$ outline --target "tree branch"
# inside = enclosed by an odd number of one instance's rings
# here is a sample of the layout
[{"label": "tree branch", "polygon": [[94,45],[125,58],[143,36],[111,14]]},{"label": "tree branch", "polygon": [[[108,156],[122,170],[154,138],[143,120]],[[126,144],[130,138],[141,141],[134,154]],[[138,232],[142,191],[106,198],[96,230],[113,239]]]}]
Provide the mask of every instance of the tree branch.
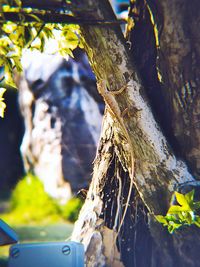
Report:
[{"label": "tree branch", "polygon": [[[47,23],[65,24],[69,24],[90,25],[103,25],[101,26],[116,24],[122,24],[127,23],[123,20],[112,20],[96,19],[98,20],[92,19],[85,19],[77,17],[73,17],[73,16],[65,14],[53,12],[48,12],[44,14],[40,14],[42,13],[35,11],[30,12],[32,13],[28,13],[22,10],[23,11],[17,12],[4,12],[0,13],[4,15],[0,18],[0,22],[11,21],[17,23],[31,22],[35,22],[39,23],[41,21],[42,24]],[[34,17],[35,16],[37,16],[38,20]]]},{"label": "tree branch", "polygon": [[[124,117],[124,123],[130,135],[132,146],[131,148],[135,156],[136,163],[135,174],[135,184],[141,197],[151,212],[155,214],[165,213],[168,207],[172,194],[179,183],[183,183],[189,181],[193,181],[193,177],[188,171],[187,166],[181,161],[176,158],[161,130],[154,118],[149,104],[140,80],[137,69],[132,64],[126,44],[125,40],[122,35],[119,27],[116,25],[108,28],[90,27],[81,26],[81,30],[85,41],[84,45],[95,74],[98,80],[105,80],[109,91],[116,91],[127,85],[127,90],[115,97],[122,115],[126,109],[132,115]],[[97,11],[93,13],[93,18],[98,19],[103,19],[112,18],[113,20],[114,15],[107,0],[89,0],[91,8],[95,7]],[[89,15],[85,12],[83,13],[79,12],[75,14],[84,18]],[[87,0],[83,0],[83,4],[89,3]],[[129,169],[130,167],[130,162],[127,162]]]}]

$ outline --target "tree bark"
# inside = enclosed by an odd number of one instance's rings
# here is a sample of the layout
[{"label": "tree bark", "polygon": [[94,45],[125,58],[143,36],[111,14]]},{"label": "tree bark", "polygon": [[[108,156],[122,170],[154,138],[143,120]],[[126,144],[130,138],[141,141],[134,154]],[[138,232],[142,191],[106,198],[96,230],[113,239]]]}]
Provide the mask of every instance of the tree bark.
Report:
[{"label": "tree bark", "polygon": [[[126,85],[128,89],[116,97],[121,112],[122,114],[126,108],[129,112],[129,116],[124,117],[124,122],[131,137],[132,143],[129,149],[133,149],[137,161],[135,183],[144,201],[150,210],[160,212],[164,211],[173,191],[174,185],[193,179],[189,173],[184,163],[176,159],[164,136],[162,134],[158,125],[154,119],[147,99],[139,78],[138,73],[130,60],[130,56],[123,36],[118,26],[106,27],[93,27],[81,27],[83,36],[85,40],[85,49],[88,54],[89,60],[98,80],[106,80],[109,85],[109,91],[116,91]],[[93,16],[99,16],[98,12],[102,12],[101,17],[108,16],[112,18],[113,15],[107,1],[95,2],[91,1],[94,6],[97,6],[97,14],[93,12]],[[166,192],[166,199],[163,195],[163,191],[166,191],[166,185],[169,192]],[[125,154],[124,157],[130,166],[130,162]],[[156,204],[157,200],[162,196],[161,202]],[[84,16],[89,15],[84,12]]]},{"label": "tree bark", "polygon": [[[118,26],[102,27],[81,27],[85,49],[88,55],[91,65],[98,80],[106,80],[110,91],[116,91],[126,84],[128,89],[115,98],[122,113],[127,109],[131,115],[124,117],[124,122],[131,139],[131,144],[128,144],[116,119],[111,116],[106,112],[98,151],[94,166],[93,180],[88,193],[87,199],[74,230],[73,239],[81,241],[85,244],[87,266],[139,266],[198,266],[199,232],[196,228],[192,227],[179,231],[176,235],[170,236],[154,219],[152,215],[166,213],[173,191],[190,181],[193,186],[195,181],[185,164],[179,159],[179,155],[184,155],[183,150],[174,150],[182,144],[185,135],[175,130],[181,128],[189,121],[190,115],[180,104],[180,92],[178,100],[175,86],[180,76],[180,69],[177,63],[181,62],[182,52],[181,48],[186,48],[184,43],[177,51],[175,42],[172,49],[167,49],[167,45],[171,45],[171,36],[176,42],[178,34],[170,35],[172,28],[167,28],[175,20],[177,32],[183,28],[183,10],[187,11],[186,4],[182,8],[179,0],[161,2],[158,8],[157,1],[149,1],[147,6],[145,1],[132,1],[136,12],[133,21],[133,34],[130,40],[133,47],[138,48],[135,53],[131,54]],[[130,170],[130,149],[133,150],[136,162],[134,182],[137,192],[133,190],[129,207],[124,224],[116,243],[115,242],[116,232],[120,223],[120,217],[118,213],[123,215],[123,206],[126,202],[126,198],[131,176]],[[90,14],[86,13],[77,15],[85,17],[89,16],[96,19],[114,18],[107,0],[91,1],[84,0],[83,4],[95,7],[97,11]],[[152,113],[156,114],[161,109],[153,97],[158,93],[154,91],[154,86],[163,90],[155,99],[162,100],[164,107],[168,107],[165,113],[165,117],[159,116],[154,117]],[[190,166],[194,159],[194,149],[187,145],[186,154],[181,158],[186,158]],[[172,106],[176,112],[174,124],[168,129],[163,124],[166,117],[168,123],[172,120],[171,110]],[[139,212],[137,208],[144,211],[143,216],[139,215],[143,224],[142,231],[138,228],[137,221]],[[196,43],[193,67],[198,73],[198,67],[194,65],[198,58],[198,46]],[[171,52],[171,56],[167,53],[167,61],[157,55],[162,54],[162,45],[164,53]],[[193,173],[196,177],[198,166],[198,157],[197,156]],[[162,37],[166,30],[166,36],[158,42],[159,34],[158,30],[162,31]],[[174,101],[170,94],[169,84],[174,90]],[[194,78],[192,87],[198,86],[198,79]],[[145,40],[141,50],[138,45],[141,40]],[[149,213],[148,227],[144,224],[147,220],[147,209]],[[139,41],[132,40],[138,33],[140,37]],[[156,121],[160,123],[166,138],[162,133]],[[151,41],[149,54],[147,48],[148,40]],[[171,14],[176,14],[176,9],[179,16],[175,19]],[[153,62],[153,66],[149,66],[150,74],[148,70],[148,62]],[[148,28],[147,40],[141,34],[145,34]],[[148,244],[150,250],[145,249],[143,244]],[[198,128],[197,126],[194,135],[197,139]],[[159,63],[161,74],[156,72]],[[193,114],[198,114],[196,105]],[[164,22],[164,27],[157,28]],[[162,75],[163,81],[158,80]],[[190,99],[192,94],[187,93]],[[194,101],[199,102],[197,97]],[[196,240],[192,239],[195,234]],[[181,8],[180,13],[177,7]],[[192,20],[196,27],[196,22]],[[147,52],[142,54],[142,50]],[[157,24],[153,23],[157,20]]]},{"label": "tree bark", "polygon": [[[176,156],[186,160],[193,175],[198,179],[199,157],[199,128],[198,124],[199,110],[198,104],[199,98],[198,88],[199,86],[198,76],[199,70],[199,43],[197,42],[199,34],[198,28],[200,13],[194,11],[199,9],[199,4],[197,1],[190,4],[185,1],[162,1],[159,3],[156,1],[147,1],[148,5],[143,1],[131,1],[129,28],[131,24],[134,25],[127,35],[131,44],[131,51],[132,59],[136,62],[152,108],[157,120],[161,126]],[[198,266],[198,252],[199,232],[196,228],[182,230],[173,236],[174,250],[178,255],[176,256],[179,266]],[[178,190],[185,192],[191,189],[191,186],[182,185]],[[196,235],[197,244],[192,238]],[[198,193],[198,187],[195,192]]]},{"label": "tree bark", "polygon": [[161,36],[160,37],[160,48],[158,51],[158,62],[163,80],[162,84],[163,88],[164,96],[167,101],[166,105],[169,109],[169,119],[172,126],[173,133],[179,147],[179,153],[187,162],[194,176],[199,180],[200,178],[200,132],[199,123],[200,109],[199,100],[200,92],[199,94],[200,83],[199,79],[200,71],[200,45],[199,41],[200,37],[199,29],[200,25],[200,15],[199,11],[200,5],[200,1],[193,1],[192,4],[187,1],[180,1],[176,0],[171,3],[171,1],[162,1],[160,8],[163,10],[163,15],[165,19]]},{"label": "tree bark", "polygon": [[[200,15],[198,11],[200,6],[199,2],[195,1],[191,4],[186,1],[163,1],[147,0],[148,5],[143,1],[136,0],[131,3],[132,14],[130,15],[135,25],[132,31],[129,31],[128,38],[132,45],[131,54],[138,67],[155,115],[167,137],[170,144],[174,149],[174,153],[186,161],[196,179],[199,179],[199,152],[199,108],[199,80],[198,78],[200,70],[199,63],[199,52],[200,50],[199,37]],[[150,16],[153,16],[153,26]],[[133,16],[137,13],[137,17]],[[151,9],[151,14],[148,13]]]}]

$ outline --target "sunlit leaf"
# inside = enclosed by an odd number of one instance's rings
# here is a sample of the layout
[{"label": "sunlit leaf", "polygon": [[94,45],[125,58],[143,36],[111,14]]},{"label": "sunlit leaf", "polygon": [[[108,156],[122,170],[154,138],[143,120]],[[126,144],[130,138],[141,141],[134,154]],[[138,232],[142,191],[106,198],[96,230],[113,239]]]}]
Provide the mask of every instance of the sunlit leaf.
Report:
[{"label": "sunlit leaf", "polygon": [[174,205],[170,207],[167,213],[170,214],[178,214],[179,212],[186,211],[190,211],[190,210],[189,206],[182,206]]},{"label": "sunlit leaf", "polygon": [[186,199],[185,195],[181,194],[182,193],[175,192],[175,194],[177,201],[181,206],[185,206],[185,207],[189,206],[188,203],[187,199]]},{"label": "sunlit leaf", "polygon": [[189,205],[193,202],[194,196],[194,192],[195,194],[194,188],[193,190],[189,192],[186,194],[185,193],[185,198],[189,204]]},{"label": "sunlit leaf", "polygon": [[16,56],[13,56],[12,58],[14,62],[16,68],[18,72],[21,72],[23,69],[21,63],[20,58]]},{"label": "sunlit leaf", "polygon": [[7,23],[2,26],[2,30],[7,33],[9,34],[10,33],[14,32],[16,30],[17,26],[17,25],[11,22],[9,22]]},{"label": "sunlit leaf", "polygon": [[21,0],[15,0],[15,3],[18,4],[16,5],[20,7],[22,4]]},{"label": "sunlit leaf", "polygon": [[176,230],[182,226],[182,224],[178,223],[171,223],[170,225],[169,223],[168,230],[170,234],[171,232],[171,234]]},{"label": "sunlit leaf", "polygon": [[178,216],[175,214],[172,215],[167,213],[165,217],[167,220],[168,221],[172,221],[176,222],[178,220]]},{"label": "sunlit leaf", "polygon": [[194,224],[198,227],[200,228],[200,222],[194,221]]},{"label": "sunlit leaf", "polygon": [[155,216],[155,217],[158,222],[163,224],[164,225],[168,225],[168,222],[165,217],[161,215],[159,215]]},{"label": "sunlit leaf", "polygon": [[162,223],[164,225],[162,226],[167,226],[169,233],[173,233],[178,229],[183,226],[189,226],[194,224],[198,227],[200,227],[200,216],[196,215],[195,212],[198,209],[200,209],[200,202],[194,202],[194,195],[195,191],[193,190],[188,193],[184,195],[177,192],[175,192],[175,195],[177,199],[177,202],[181,205],[172,205],[165,216],[159,215],[155,216],[158,222]]},{"label": "sunlit leaf", "polygon": [[200,216],[196,215],[195,217],[194,224],[199,227],[200,227]]},{"label": "sunlit leaf", "polygon": [[[13,75],[14,70],[19,72],[22,71],[21,58],[23,49],[36,49],[42,52],[46,50],[52,51],[55,53],[60,53],[64,58],[68,60],[69,56],[73,57],[73,50],[78,47],[84,47],[80,41],[80,31],[78,25],[68,25],[48,23],[49,24],[44,24],[32,8],[22,8],[22,0],[14,0],[10,1],[6,0],[2,0],[0,4],[1,18],[5,19],[2,12],[13,12],[18,13],[18,17],[21,21],[18,23],[7,21],[1,21],[0,34],[0,55],[1,79],[5,82],[1,85],[7,87],[16,87],[14,82]],[[48,48],[48,40],[54,40],[55,45],[53,50]],[[0,107],[1,113],[0,117],[4,115],[5,104],[2,100]],[[35,21],[33,22],[24,21],[28,15]],[[36,10],[41,14],[45,14],[46,10]]]}]

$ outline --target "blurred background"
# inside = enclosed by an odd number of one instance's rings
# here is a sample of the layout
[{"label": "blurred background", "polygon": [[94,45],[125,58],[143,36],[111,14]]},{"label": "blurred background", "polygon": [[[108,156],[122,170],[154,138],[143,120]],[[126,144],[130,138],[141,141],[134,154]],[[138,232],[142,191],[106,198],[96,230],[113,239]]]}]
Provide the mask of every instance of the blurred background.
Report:
[{"label": "blurred background", "polygon": [[[70,57],[68,61],[57,55],[42,54],[38,52],[25,51],[22,60],[24,72],[16,77],[18,90],[9,90],[4,94],[7,107],[4,120],[0,118],[0,218],[13,227],[19,236],[20,242],[51,241],[64,240],[69,237],[72,231],[74,222],[77,218],[89,185],[92,175],[92,164],[94,160],[101,128],[101,124],[104,107],[103,101],[96,89],[96,81],[85,54],[81,49],[75,49],[74,58]],[[119,1],[112,1],[115,12],[121,17],[127,16],[128,1]],[[0,267],[6,266],[9,246],[0,247]]]}]

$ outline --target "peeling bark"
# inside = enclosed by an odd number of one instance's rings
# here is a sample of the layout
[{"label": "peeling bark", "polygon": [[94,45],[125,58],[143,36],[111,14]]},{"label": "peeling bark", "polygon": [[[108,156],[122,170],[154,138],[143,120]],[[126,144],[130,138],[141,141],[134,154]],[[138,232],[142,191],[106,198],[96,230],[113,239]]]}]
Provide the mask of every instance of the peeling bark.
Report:
[{"label": "peeling bark", "polygon": [[[113,149],[112,137],[113,133],[113,121],[109,114],[107,114],[104,119],[103,128],[100,142],[97,155],[95,160],[93,178],[87,196],[86,203],[83,207],[80,214],[79,219],[76,223],[74,231],[73,230],[72,240],[75,240],[84,243],[85,247],[86,261],[88,267],[99,266],[114,266],[119,267],[123,266],[119,259],[119,253],[116,246],[114,242],[116,234],[115,232],[110,230],[111,228],[107,227],[103,219],[105,214],[106,207],[103,201],[104,195],[105,194],[104,189],[107,177],[107,172],[113,157],[112,153]],[[106,200],[111,203],[109,199]]]}]

